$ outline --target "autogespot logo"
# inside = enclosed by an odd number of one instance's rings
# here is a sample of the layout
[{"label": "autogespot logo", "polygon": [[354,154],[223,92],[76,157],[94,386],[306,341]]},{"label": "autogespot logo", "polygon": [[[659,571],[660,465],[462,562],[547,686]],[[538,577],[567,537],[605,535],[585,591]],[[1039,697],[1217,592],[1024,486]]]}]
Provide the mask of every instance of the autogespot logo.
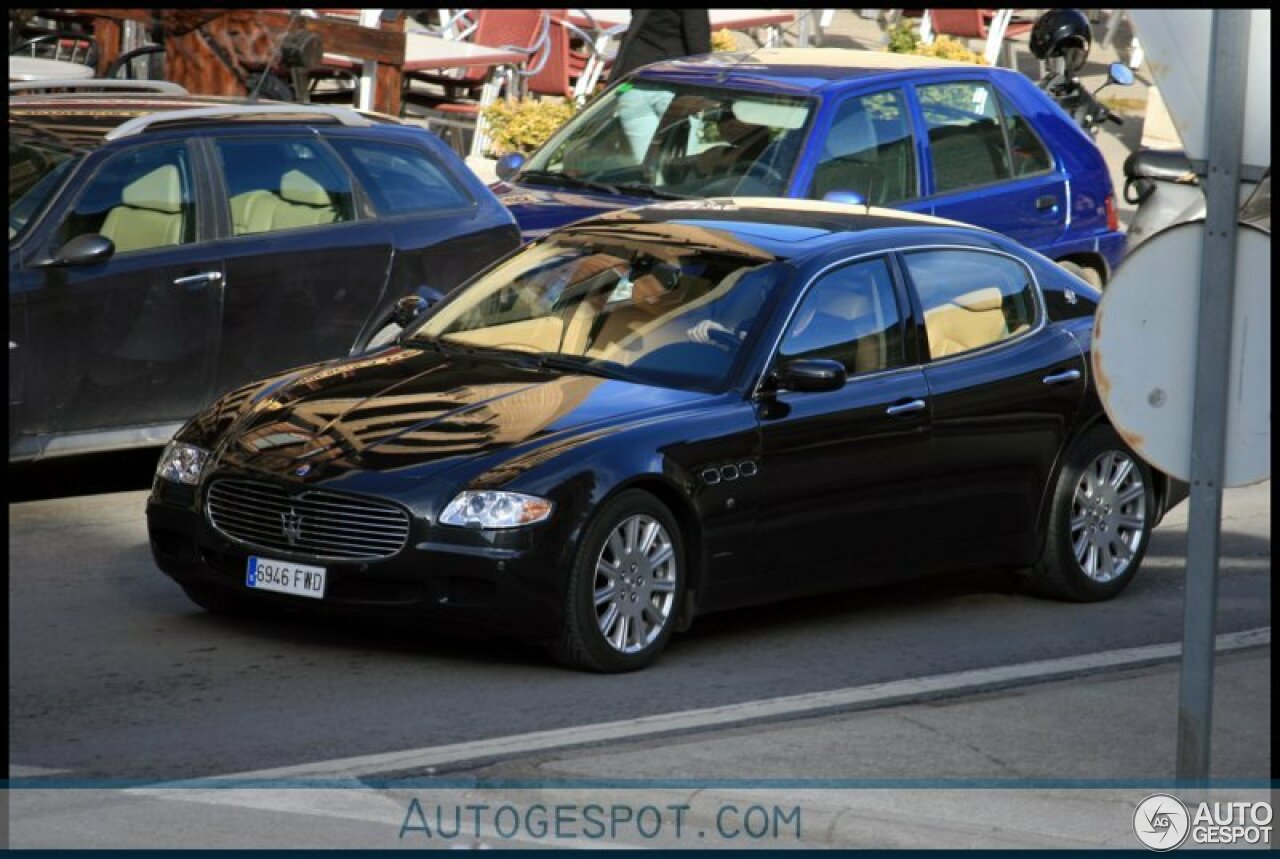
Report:
[{"label": "autogespot logo", "polygon": [[1138,805],[1134,815],[1133,826],[1138,839],[1148,848],[1158,851],[1167,851],[1179,847],[1186,839],[1190,830],[1188,810],[1179,799],[1165,794],[1156,794],[1146,798]]}]

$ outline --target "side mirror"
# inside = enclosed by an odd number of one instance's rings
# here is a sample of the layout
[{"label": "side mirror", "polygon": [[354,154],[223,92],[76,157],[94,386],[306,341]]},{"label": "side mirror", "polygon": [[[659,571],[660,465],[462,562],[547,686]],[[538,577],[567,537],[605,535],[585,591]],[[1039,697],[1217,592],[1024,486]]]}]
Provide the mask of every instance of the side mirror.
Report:
[{"label": "side mirror", "polygon": [[495,171],[498,178],[504,181],[508,180],[516,174],[524,164],[526,160],[525,156],[521,153],[517,152],[511,152],[502,156],[497,162],[495,166]]},{"label": "side mirror", "polygon": [[114,254],[115,248],[113,241],[99,234],[82,234],[71,239],[55,252],[52,258],[45,264],[57,266],[75,266],[95,264],[105,262]]},{"label": "side mirror", "polygon": [[411,294],[401,298],[396,302],[392,314],[393,321],[403,329],[407,327],[430,306],[430,302],[419,294]]},{"label": "side mirror", "polygon": [[1109,81],[1122,86],[1127,86],[1133,84],[1135,79],[1132,69],[1128,66],[1119,62],[1110,64],[1108,73]]},{"label": "side mirror", "polygon": [[799,392],[818,392],[839,390],[845,385],[846,375],[844,365],[837,361],[826,359],[796,359],[780,366],[775,372],[775,379],[779,388]]},{"label": "side mirror", "polygon": [[822,200],[830,202],[859,206],[865,206],[867,203],[865,196],[859,192],[846,190],[827,191]]}]

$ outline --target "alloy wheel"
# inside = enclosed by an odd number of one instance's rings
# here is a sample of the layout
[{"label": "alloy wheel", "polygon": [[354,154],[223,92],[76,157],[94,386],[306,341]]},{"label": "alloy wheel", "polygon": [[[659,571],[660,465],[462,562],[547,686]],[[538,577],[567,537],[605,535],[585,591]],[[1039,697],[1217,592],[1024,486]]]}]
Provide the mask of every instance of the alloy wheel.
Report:
[{"label": "alloy wheel", "polygon": [[669,621],[675,601],[678,577],[678,568],[675,547],[670,535],[658,520],[645,514],[636,514],[623,519],[610,533],[598,556],[594,580],[594,604],[598,627],[606,642],[618,653],[631,654],[643,650],[659,636]]},{"label": "alloy wheel", "polygon": [[1112,581],[1127,571],[1144,539],[1147,527],[1146,492],[1141,469],[1129,453],[1111,449],[1097,456],[1083,472],[1074,492],[1069,525],[1072,551],[1081,570],[1092,579],[1101,583]]}]

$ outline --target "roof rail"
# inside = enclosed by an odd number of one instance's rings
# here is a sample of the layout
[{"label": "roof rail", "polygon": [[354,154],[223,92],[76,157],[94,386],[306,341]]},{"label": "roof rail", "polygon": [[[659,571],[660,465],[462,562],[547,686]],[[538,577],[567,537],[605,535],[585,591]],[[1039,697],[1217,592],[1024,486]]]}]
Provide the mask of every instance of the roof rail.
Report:
[{"label": "roof rail", "polygon": [[14,81],[9,83],[9,94],[31,94],[48,90],[68,91],[74,93],[94,91],[120,91],[145,92],[174,95],[185,95],[189,92],[180,85],[169,81],[110,79],[74,79],[67,80]]},{"label": "roof rail", "polygon": [[281,104],[277,105],[232,105],[163,111],[129,120],[106,134],[105,139],[110,141],[138,134],[156,125],[182,122],[201,119],[232,118],[242,116],[325,116],[347,126],[364,127],[374,125],[372,121],[350,108],[322,105]]}]

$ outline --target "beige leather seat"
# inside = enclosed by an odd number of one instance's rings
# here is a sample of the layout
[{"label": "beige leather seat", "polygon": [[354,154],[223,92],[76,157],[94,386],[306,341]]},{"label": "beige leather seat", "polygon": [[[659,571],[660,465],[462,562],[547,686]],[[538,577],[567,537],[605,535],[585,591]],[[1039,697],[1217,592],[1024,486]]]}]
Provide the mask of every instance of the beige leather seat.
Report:
[{"label": "beige leather seat", "polygon": [[338,214],[331,198],[323,186],[301,171],[291,170],[282,176],[279,195],[267,190],[253,190],[232,197],[230,201],[234,235],[282,230],[331,223],[338,221]]},{"label": "beige leather seat", "polygon": [[179,171],[175,165],[165,165],[151,171],[128,185],[122,191],[122,203],[109,212],[100,230],[101,234],[114,242],[116,253],[181,244],[184,234],[185,223]]},{"label": "beige leather seat", "polygon": [[960,295],[948,302],[925,312],[925,321],[931,356],[939,358],[982,347],[1003,339],[1008,333],[1005,317],[1002,309],[1003,295],[997,287],[988,287]]}]

